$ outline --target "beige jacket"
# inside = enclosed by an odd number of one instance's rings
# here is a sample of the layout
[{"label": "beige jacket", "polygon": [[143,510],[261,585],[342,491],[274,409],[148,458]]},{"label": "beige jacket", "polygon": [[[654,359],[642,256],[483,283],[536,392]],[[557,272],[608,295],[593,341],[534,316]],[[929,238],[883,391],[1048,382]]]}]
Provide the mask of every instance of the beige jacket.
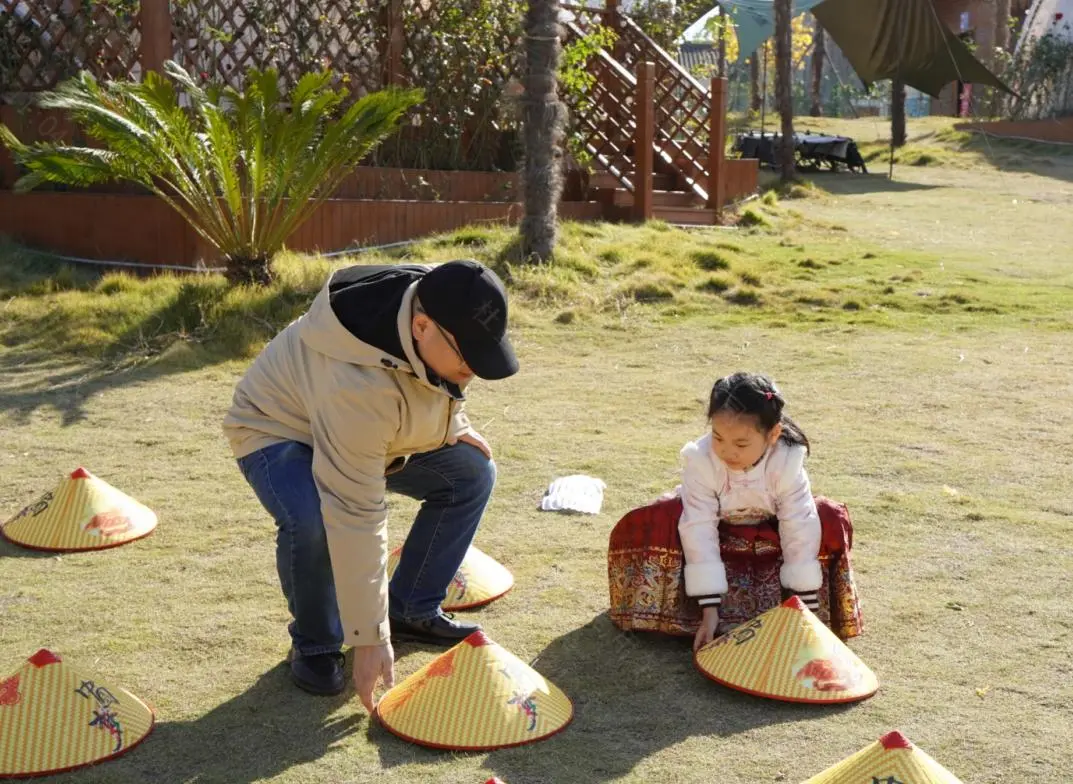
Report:
[{"label": "beige jacket", "polygon": [[236,388],[231,408],[224,421],[224,430],[236,459],[286,439],[305,443],[313,448],[313,475],[320,497],[345,641],[352,645],[383,644],[389,640],[385,476],[389,466],[395,471],[409,455],[437,449],[470,429],[462,404],[443,389],[428,382],[425,367],[415,352],[411,329],[415,282],[404,295],[397,322],[407,364],[356,338],[338,321],[330,305],[327,283],[307,313],[286,328],[265,347]]}]

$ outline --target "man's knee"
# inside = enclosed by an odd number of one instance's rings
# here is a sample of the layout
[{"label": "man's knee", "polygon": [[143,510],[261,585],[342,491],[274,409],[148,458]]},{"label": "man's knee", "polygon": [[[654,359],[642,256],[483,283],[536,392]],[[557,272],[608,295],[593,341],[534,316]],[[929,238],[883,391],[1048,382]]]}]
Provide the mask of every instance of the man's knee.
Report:
[{"label": "man's knee", "polygon": [[490,459],[479,449],[469,444],[459,443],[453,450],[460,469],[460,474],[466,486],[476,494],[490,494],[496,480],[497,471],[495,461]]}]

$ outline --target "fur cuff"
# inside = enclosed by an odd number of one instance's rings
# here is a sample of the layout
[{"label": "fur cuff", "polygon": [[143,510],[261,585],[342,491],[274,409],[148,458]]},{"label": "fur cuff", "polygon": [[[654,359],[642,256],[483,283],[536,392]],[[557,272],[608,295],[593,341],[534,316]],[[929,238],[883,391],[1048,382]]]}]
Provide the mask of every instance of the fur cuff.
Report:
[{"label": "fur cuff", "polygon": [[780,570],[780,581],[783,587],[795,592],[809,592],[819,590],[822,584],[822,572],[818,560],[814,560],[802,563],[794,564],[784,563]]},{"label": "fur cuff", "polygon": [[725,568],[721,561],[695,564],[685,564],[684,573],[687,595],[694,596],[722,595],[727,592],[728,586]]}]

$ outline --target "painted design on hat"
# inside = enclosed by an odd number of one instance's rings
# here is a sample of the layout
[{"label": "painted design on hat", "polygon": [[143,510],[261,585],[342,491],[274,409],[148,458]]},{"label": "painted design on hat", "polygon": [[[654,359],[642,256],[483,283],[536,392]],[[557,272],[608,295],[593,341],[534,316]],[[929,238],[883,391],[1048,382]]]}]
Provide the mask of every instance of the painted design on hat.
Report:
[{"label": "painted design on hat", "polygon": [[736,628],[727,634],[715,641],[716,645],[723,645],[733,642],[735,646],[747,643],[754,639],[758,631],[763,628],[764,620],[762,617],[758,617]]},{"label": "painted design on hat", "polygon": [[48,491],[33,503],[25,507],[13,518],[11,522],[27,517],[36,517],[47,510],[54,498],[54,492]]},{"label": "painted design on hat", "polygon": [[409,689],[400,696],[396,707],[400,708],[416,695],[431,679],[451,676],[454,670],[453,661],[454,663],[455,650],[451,649],[433,661],[423,676],[414,682]]},{"label": "painted design on hat", "polygon": [[118,705],[119,701],[108,689],[102,686],[96,686],[92,680],[83,680],[80,687],[74,691],[85,699],[94,699],[97,703],[97,707],[93,709],[93,719],[89,722],[89,726],[96,726],[110,733],[117,740],[113,753],[118,752],[123,746],[123,731],[113,706]]},{"label": "painted design on hat", "polygon": [[467,580],[465,575],[461,570],[457,570],[452,580],[452,584],[457,588],[457,594],[454,601],[461,601],[465,599],[467,588]]},{"label": "painted design on hat", "polygon": [[816,645],[803,647],[800,651],[793,670],[794,677],[806,687],[820,691],[844,691],[856,688],[861,683],[862,675],[847,657],[840,656],[838,650],[821,651]]},{"label": "painted design on hat", "polygon": [[133,528],[133,521],[119,510],[110,510],[92,516],[82,528],[83,532],[95,536],[114,536],[125,533]]},{"label": "painted design on hat", "polygon": [[507,703],[509,705],[517,705],[522,712],[528,719],[527,731],[533,731],[536,727],[538,715],[537,714],[537,707],[531,693],[521,692],[515,691]]},{"label": "painted design on hat", "polygon": [[17,672],[15,675],[0,682],[0,706],[12,706],[18,704],[21,699],[21,694],[19,690],[20,677]]}]

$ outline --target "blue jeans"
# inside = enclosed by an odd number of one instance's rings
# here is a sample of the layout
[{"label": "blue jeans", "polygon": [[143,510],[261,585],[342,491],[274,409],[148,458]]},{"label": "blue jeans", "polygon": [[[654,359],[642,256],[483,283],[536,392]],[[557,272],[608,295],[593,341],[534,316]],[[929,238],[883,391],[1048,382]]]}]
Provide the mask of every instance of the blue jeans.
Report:
[{"label": "blue jeans", "polygon": [[[438,615],[448,587],[473,539],[495,482],[496,466],[480,450],[468,444],[461,443],[411,457],[403,469],[387,476],[387,488],[423,502],[403,546],[400,560],[389,585],[389,611],[391,618],[415,623]],[[343,635],[319,495],[312,476],[313,449],[303,444],[291,441],[275,444],[239,459],[239,468],[277,525],[277,573],[293,619],[288,629],[300,655],[309,656],[341,650]]]}]

